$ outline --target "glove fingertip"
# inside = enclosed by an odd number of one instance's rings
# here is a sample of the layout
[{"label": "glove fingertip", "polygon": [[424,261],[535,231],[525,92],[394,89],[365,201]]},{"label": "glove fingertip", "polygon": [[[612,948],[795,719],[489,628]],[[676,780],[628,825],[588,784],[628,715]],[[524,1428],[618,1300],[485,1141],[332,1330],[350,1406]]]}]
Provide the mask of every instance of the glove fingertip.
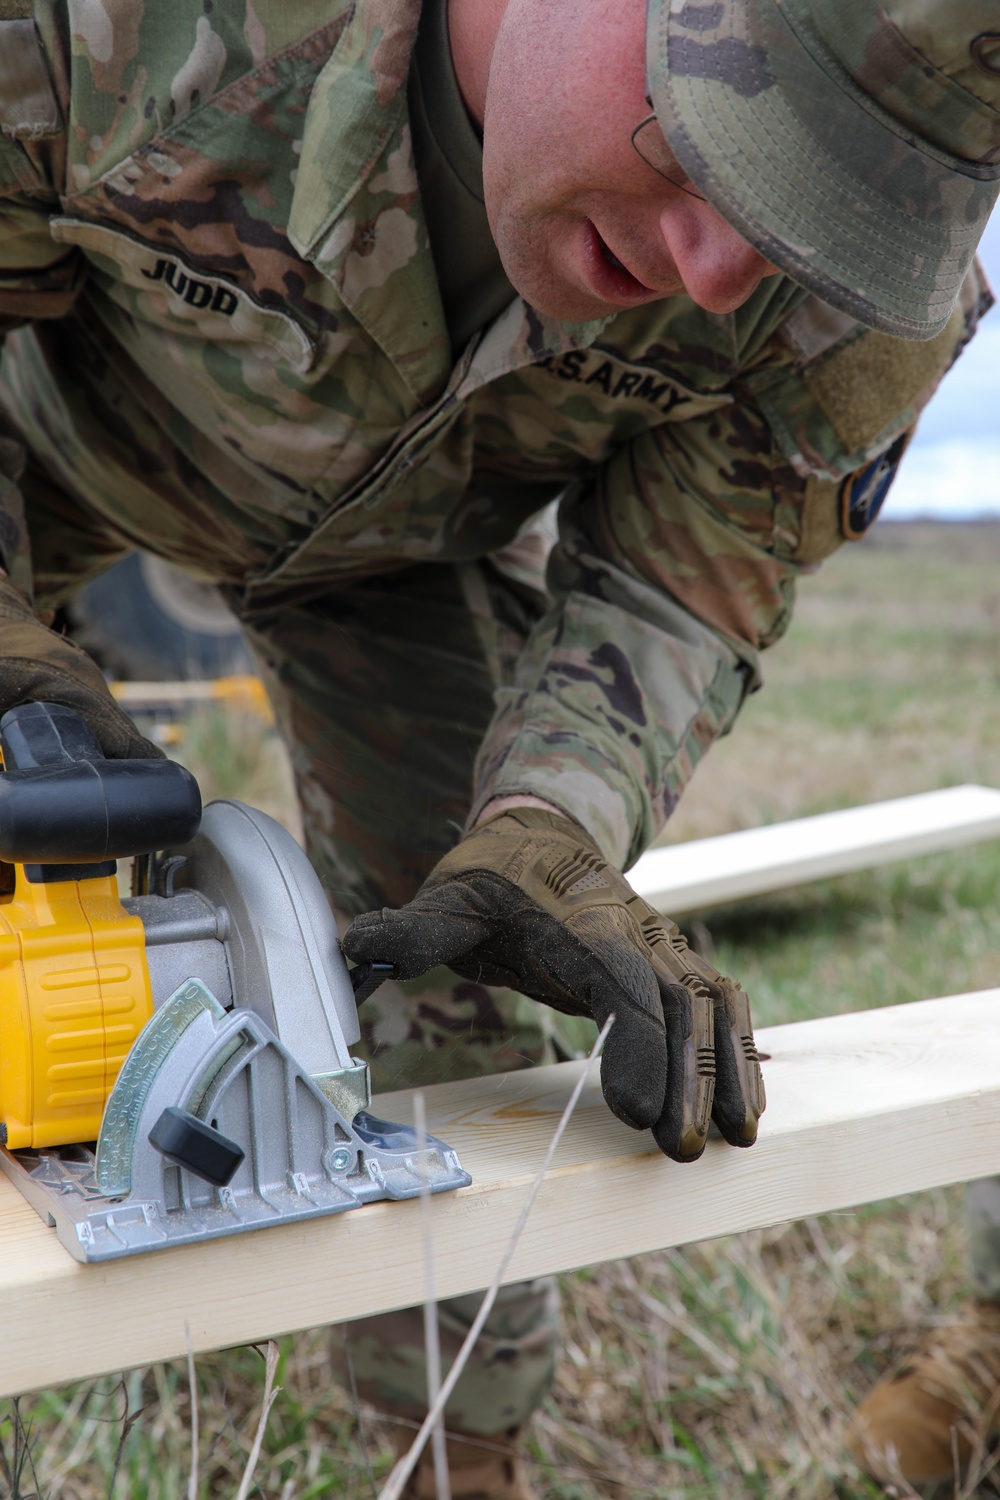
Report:
[{"label": "glove fingertip", "polygon": [[167,759],[165,750],[154,742],[142,736],[136,736],[130,741],[125,759]]},{"label": "glove fingertip", "polygon": [[640,1054],[626,1042],[612,1047],[615,1036],[614,1027],[605,1045],[601,1069],[602,1090],[608,1106],[616,1116],[633,1129],[642,1130],[651,1128],[658,1120],[662,1111],[666,1081],[666,1056],[649,1048]]},{"label": "glove fingertip", "polygon": [[465,958],[482,938],[483,922],[460,911],[450,911],[435,904],[422,903],[419,895],[415,900],[399,909],[384,908],[359,915],[350,925],[342,941],[343,952],[356,963],[367,962],[391,963],[399,979],[413,979],[440,965],[451,965]]},{"label": "glove fingertip", "polygon": [[345,942],[350,938],[356,938],[366,933],[372,929],[381,927],[385,921],[384,911],[380,909],[367,911],[356,915],[351,921],[345,933]]},{"label": "glove fingertip", "polygon": [[745,993],[730,984],[724,991],[722,1004],[717,1005],[715,1027],[716,1085],[712,1116],[721,1134],[731,1146],[751,1147],[757,1139],[759,1120],[767,1104],[758,1055],[752,1032],[749,1008]]},{"label": "glove fingertip", "polygon": [[653,1127],[653,1136],[661,1152],[670,1159],[680,1164],[688,1164],[699,1160],[706,1150],[707,1136],[692,1130],[685,1136],[678,1140],[676,1130],[664,1131],[661,1122]]},{"label": "glove fingertip", "polygon": [[635,1100],[630,1095],[627,1099],[621,1097],[613,1087],[603,1087],[604,1100],[613,1114],[624,1124],[637,1131],[649,1130],[655,1122],[655,1111],[651,1109],[636,1108]]},{"label": "glove fingertip", "polygon": [[762,1084],[757,1090],[747,1086],[747,1080],[732,1076],[724,1066],[719,1072],[712,1111],[712,1119],[721,1134],[728,1144],[739,1147],[753,1146],[757,1138],[761,1109],[754,1107],[761,1102]]},{"label": "glove fingertip", "polygon": [[725,1104],[717,1103],[712,1115],[713,1121],[728,1144],[735,1147],[749,1147],[754,1145],[757,1139],[759,1127],[759,1117],[751,1110],[727,1108]]},{"label": "glove fingertip", "polygon": [[402,955],[396,950],[414,947],[407,943],[405,933],[401,944],[398,920],[393,920],[396,915],[390,908],[362,913],[354,918],[344,934],[341,945],[344,952],[354,962],[397,962]]}]

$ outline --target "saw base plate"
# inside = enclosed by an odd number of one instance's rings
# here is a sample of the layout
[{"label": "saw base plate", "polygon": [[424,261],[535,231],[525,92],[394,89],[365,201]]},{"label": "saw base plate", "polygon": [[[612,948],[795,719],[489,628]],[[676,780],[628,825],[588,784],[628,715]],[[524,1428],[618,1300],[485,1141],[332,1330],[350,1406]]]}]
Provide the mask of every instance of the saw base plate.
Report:
[{"label": "saw base plate", "polygon": [[[96,1149],[87,1145],[0,1152],[0,1167],[78,1261],[97,1262],[220,1236],[347,1211],[379,1199],[404,1199],[470,1185],[454,1150],[432,1136],[421,1142],[412,1128],[383,1121],[364,1110],[342,1112],[257,1013],[247,1009],[224,1011],[201,980],[189,979],[159,1008],[128,1056],[109,1099]],[[240,1146],[241,1161],[227,1186],[217,1186],[165,1155],[154,1145],[156,1124],[166,1108],[180,1109]]]},{"label": "saw base plate", "polygon": [[387,1124],[363,1113],[355,1122],[367,1134],[382,1134],[396,1145],[391,1152],[368,1143],[362,1169],[322,1186],[293,1174],[285,1187],[268,1186],[266,1197],[248,1190],[207,1189],[198,1205],[182,1204],[168,1208],[152,1197],[112,1199],[101,1194],[95,1178],[96,1155],[92,1147],[78,1146],[12,1153],[0,1147],[0,1167],[44,1221],[54,1228],[62,1245],[79,1261],[97,1262],[280,1224],[292,1223],[351,1210],[378,1199],[419,1196],[422,1172],[432,1193],[469,1185],[471,1179],[452,1150],[431,1136],[421,1157],[415,1133],[409,1127]]}]

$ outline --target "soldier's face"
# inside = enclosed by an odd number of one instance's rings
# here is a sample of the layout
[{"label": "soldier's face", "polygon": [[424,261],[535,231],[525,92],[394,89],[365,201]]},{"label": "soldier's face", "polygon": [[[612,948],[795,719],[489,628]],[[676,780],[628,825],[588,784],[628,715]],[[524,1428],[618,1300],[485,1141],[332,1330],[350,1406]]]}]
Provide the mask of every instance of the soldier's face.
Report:
[{"label": "soldier's face", "polygon": [[591,319],[685,292],[710,312],[725,313],[741,305],[774,269],[707,203],[657,174],[632,148],[631,133],[650,110],[645,100],[645,0],[507,0],[493,47],[484,110],[484,185],[490,224],[509,279],[528,302],[550,316],[571,321]]}]

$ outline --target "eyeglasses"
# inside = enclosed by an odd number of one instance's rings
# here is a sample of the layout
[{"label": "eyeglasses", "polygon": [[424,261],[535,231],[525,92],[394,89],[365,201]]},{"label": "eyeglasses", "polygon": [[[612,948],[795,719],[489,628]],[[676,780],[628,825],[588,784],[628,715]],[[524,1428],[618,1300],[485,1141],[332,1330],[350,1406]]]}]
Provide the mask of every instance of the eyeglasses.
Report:
[{"label": "eyeglasses", "polygon": [[652,112],[636,126],[631,135],[631,144],[638,155],[653,171],[684,192],[703,202],[705,196],[694,187],[669,148],[656,114]]}]

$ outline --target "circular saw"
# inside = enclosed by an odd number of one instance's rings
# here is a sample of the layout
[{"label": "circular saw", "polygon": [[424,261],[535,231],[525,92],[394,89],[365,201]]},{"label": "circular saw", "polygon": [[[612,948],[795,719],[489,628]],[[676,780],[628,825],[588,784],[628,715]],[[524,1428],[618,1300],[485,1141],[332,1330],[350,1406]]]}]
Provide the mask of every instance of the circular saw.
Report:
[{"label": "circular saw", "polygon": [[[332,912],[316,874],[295,840],[274,819],[237,801],[216,801],[203,810],[196,781],[182,766],[168,760],[106,761],[85,723],[68,708],[37,702],[12,709],[0,723],[0,1166],[78,1260],[97,1261],[356,1208],[377,1198],[401,1199],[468,1185],[471,1180],[449,1146],[371,1114],[368,1066],[349,1051],[361,1037],[356,1008],[392,971],[376,964],[347,971]],[[116,861],[133,858],[133,895],[119,897]]]}]

